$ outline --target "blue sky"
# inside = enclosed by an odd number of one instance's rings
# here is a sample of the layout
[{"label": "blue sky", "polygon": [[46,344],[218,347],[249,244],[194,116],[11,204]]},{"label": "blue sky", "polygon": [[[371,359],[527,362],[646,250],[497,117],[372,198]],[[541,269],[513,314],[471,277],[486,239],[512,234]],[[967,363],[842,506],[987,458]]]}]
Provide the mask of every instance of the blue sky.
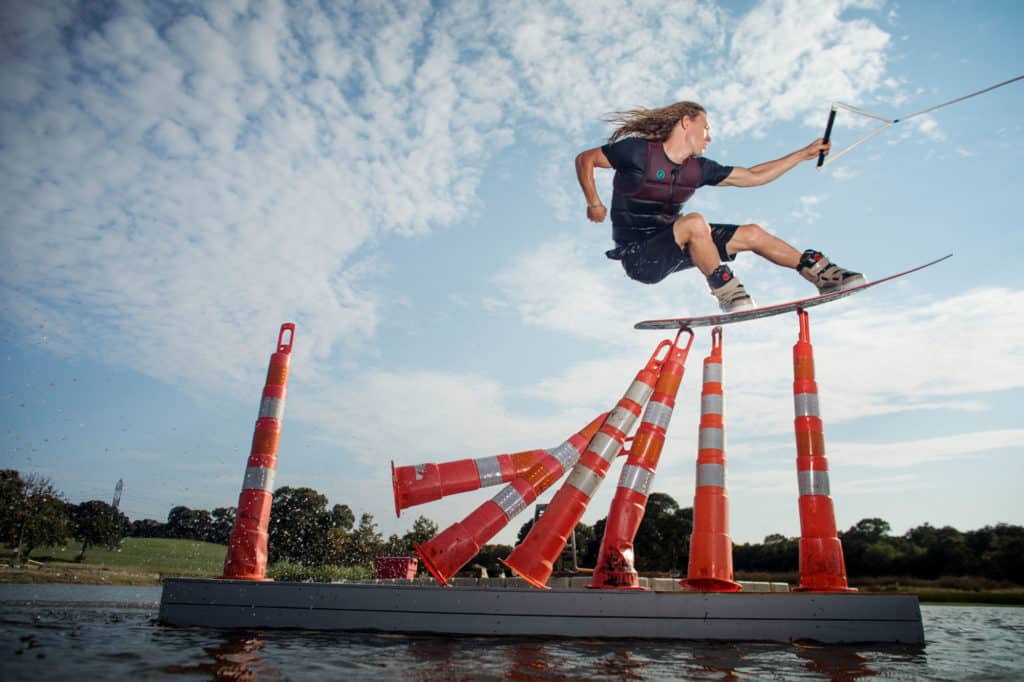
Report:
[{"label": "blue sky", "polygon": [[[73,502],[109,498],[119,477],[126,481],[122,506],[131,518],[164,518],[174,504],[207,509],[236,504],[268,360],[283,321],[298,324],[276,485],[308,486],[375,518],[384,534],[405,532],[420,513],[447,527],[494,494],[490,489],[393,514],[389,463],[412,464],[555,446],[617,400],[664,335],[631,329],[641,319],[713,312],[715,303],[693,270],[648,287],[631,281],[607,258],[611,226],[589,224],[574,174],[573,157],[609,136],[604,113],[692,98],[708,106],[714,139],[706,155],[724,164],[748,166],[782,156],[820,136],[832,100],[896,118],[1024,73],[1018,45],[1024,14],[1019,2],[764,1],[756,2],[281,3],[4,3],[0,24],[0,249],[6,262],[0,274],[0,466],[47,475]],[[864,517],[882,517],[899,533],[925,522],[967,530],[1001,522],[1024,524],[1017,483],[1024,473],[1024,281],[1019,210],[1024,85],[1020,82],[898,125],[819,172],[808,162],[760,189],[704,188],[687,206],[718,222],[756,222],[798,246],[821,249],[842,265],[878,278],[951,252],[956,257],[922,273],[812,311],[811,324],[837,524],[845,529]],[[795,314],[724,328],[731,535],[737,543],[799,533],[792,421],[792,348],[798,329]],[[698,330],[654,489],[692,503],[701,368],[711,334]],[[813,293],[803,279],[746,255],[733,266],[759,303],[777,302]],[[842,111],[833,134],[837,149],[865,135],[877,122]],[[606,514],[618,473],[614,469],[583,519],[591,523]],[[511,544],[527,513],[494,539]],[[611,173],[598,172],[601,196],[610,201]]]}]

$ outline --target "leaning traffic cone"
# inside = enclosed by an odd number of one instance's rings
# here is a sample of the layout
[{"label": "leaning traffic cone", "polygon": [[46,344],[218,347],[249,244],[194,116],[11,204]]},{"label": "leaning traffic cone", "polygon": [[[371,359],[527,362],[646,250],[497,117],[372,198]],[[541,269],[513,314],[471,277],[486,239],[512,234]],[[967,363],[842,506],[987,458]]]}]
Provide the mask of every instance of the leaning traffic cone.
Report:
[{"label": "leaning traffic cone", "polygon": [[699,437],[693,519],[687,578],[681,581],[679,585],[693,590],[707,592],[734,592],[743,589],[733,579],[732,543],[728,531],[728,499],[726,491],[726,475],[722,343],[722,329],[718,326],[712,330],[712,351],[704,361]]},{"label": "leaning traffic cone", "polygon": [[234,527],[229,537],[229,549],[224,563],[223,578],[250,580],[265,580],[268,548],[268,529],[277,456],[295,326],[293,323],[285,323],[280,328],[277,350],[271,357],[250,453],[238,505]]},{"label": "leaning traffic cone", "polygon": [[838,537],[830,491],[828,467],[825,451],[822,420],[820,419],[817,386],[815,380],[813,350],[810,340],[808,313],[804,310],[798,310],[800,333],[793,350],[794,366],[794,400],[801,535],[799,546],[800,591],[844,592],[857,591],[848,587],[841,541]]},{"label": "leaning traffic cone", "polygon": [[639,577],[634,565],[634,540],[644,515],[648,497],[674,408],[676,396],[683,377],[686,359],[693,341],[693,331],[685,330],[690,334],[686,347],[680,347],[678,336],[663,364],[653,393],[647,405],[633,441],[627,461],[622,470],[617,488],[607,516],[604,534],[590,588],[599,589],[640,589]]},{"label": "leaning traffic cone", "polygon": [[566,470],[576,462],[608,415],[603,413],[581,431],[559,446],[545,452],[544,457],[523,476],[515,479],[507,485],[493,498],[483,504],[462,521],[455,524],[422,545],[414,544],[414,548],[433,577],[443,586],[448,587],[448,580],[479,552],[480,548],[564,474]]},{"label": "leaning traffic cone", "polygon": [[451,495],[509,482],[523,475],[548,453],[544,448],[475,459],[466,459],[437,464],[431,463],[396,467],[392,461],[392,477],[396,516],[400,516],[401,510]]},{"label": "leaning traffic cone", "polygon": [[631,431],[645,404],[653,393],[662,362],[656,358],[664,347],[671,347],[672,343],[666,340],[657,347],[647,364],[638,374],[623,397],[612,411],[563,485],[552,499],[541,518],[535,523],[526,537],[503,562],[517,574],[536,587],[545,589],[555,561],[561,553],[571,533],[581,518],[590,500],[603,480],[607,470],[622,449],[627,434]]}]

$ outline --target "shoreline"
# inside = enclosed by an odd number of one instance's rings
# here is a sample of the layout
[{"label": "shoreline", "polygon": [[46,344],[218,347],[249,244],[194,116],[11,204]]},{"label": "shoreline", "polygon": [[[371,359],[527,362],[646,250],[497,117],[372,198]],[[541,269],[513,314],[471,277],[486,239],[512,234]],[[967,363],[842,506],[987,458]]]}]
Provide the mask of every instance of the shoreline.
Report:
[{"label": "shoreline", "polygon": [[[43,565],[37,567],[25,568],[0,567],[0,584],[64,584],[160,587],[165,577],[210,577],[206,576],[167,576],[154,572],[144,572],[84,566],[80,567],[63,565],[54,567]],[[861,591],[873,594],[908,594],[917,596],[921,604],[938,604],[972,606],[987,605],[1024,607],[1024,589],[996,590],[960,590],[944,588],[911,588],[890,586]]]}]

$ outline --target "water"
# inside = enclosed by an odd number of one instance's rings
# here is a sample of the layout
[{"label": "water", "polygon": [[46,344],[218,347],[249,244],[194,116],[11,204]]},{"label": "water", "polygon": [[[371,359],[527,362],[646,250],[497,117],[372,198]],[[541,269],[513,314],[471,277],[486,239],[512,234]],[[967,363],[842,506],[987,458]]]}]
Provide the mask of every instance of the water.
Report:
[{"label": "water", "polygon": [[252,680],[566,680],[762,680],[852,680],[876,676],[885,679],[942,680],[1024,680],[1024,607],[922,606],[926,640],[925,646],[811,646],[807,645],[517,639],[469,637],[458,638],[285,631],[220,631],[196,628],[167,628],[156,624],[160,588],[59,585],[0,585],[0,680],[79,679]]}]

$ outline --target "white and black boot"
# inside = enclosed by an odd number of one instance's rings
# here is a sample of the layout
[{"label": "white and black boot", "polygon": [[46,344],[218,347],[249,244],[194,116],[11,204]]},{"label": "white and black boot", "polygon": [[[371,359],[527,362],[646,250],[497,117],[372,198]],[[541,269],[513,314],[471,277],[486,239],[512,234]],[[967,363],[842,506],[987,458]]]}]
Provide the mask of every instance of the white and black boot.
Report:
[{"label": "white and black boot", "polygon": [[707,278],[712,293],[718,300],[720,308],[723,312],[730,313],[754,308],[754,302],[744,287],[735,276],[727,264],[718,266]]},{"label": "white and black boot", "polygon": [[862,274],[845,269],[831,262],[820,251],[808,250],[802,254],[797,270],[803,277],[816,286],[820,294],[826,294],[845,290],[866,284],[867,280]]}]

